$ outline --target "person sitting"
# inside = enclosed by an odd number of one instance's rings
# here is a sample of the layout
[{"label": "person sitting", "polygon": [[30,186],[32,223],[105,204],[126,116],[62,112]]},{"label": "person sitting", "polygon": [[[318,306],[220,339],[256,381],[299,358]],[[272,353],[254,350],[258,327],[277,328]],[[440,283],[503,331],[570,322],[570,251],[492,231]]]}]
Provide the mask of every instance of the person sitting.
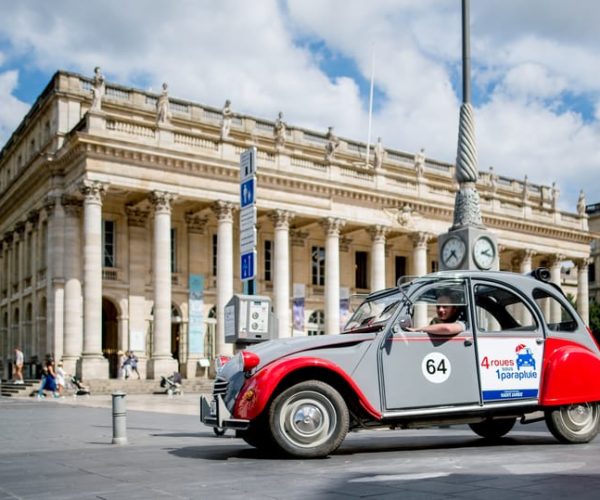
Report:
[{"label": "person sitting", "polygon": [[440,293],[437,299],[436,312],[437,316],[433,318],[430,324],[422,327],[410,327],[406,329],[413,332],[420,331],[436,335],[455,335],[465,331],[467,327],[465,322],[460,319],[462,312],[462,307],[459,303],[457,294],[449,291]]}]

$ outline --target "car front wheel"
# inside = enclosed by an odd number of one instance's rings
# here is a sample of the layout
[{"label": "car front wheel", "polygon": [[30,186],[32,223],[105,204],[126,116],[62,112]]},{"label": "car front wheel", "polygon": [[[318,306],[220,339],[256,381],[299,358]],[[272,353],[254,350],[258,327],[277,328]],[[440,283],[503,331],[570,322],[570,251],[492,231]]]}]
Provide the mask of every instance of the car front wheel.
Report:
[{"label": "car front wheel", "polygon": [[325,457],[338,448],[347,434],[349,425],[349,415],[347,407],[341,395],[331,386],[320,381],[313,380],[299,383],[285,390],[275,398],[270,408],[269,419],[270,430],[275,443],[282,451],[290,455],[305,458]]},{"label": "car front wheel", "polygon": [[598,403],[582,403],[580,404],[567,405],[552,409],[546,410],[545,415],[546,423],[551,433],[560,441],[564,443],[586,443],[592,440],[598,433],[600,429],[600,407]]},{"label": "car front wheel", "polygon": [[507,434],[512,429],[515,424],[516,420],[515,418],[505,418],[493,420],[492,419],[468,425],[477,435],[489,439],[497,439]]}]

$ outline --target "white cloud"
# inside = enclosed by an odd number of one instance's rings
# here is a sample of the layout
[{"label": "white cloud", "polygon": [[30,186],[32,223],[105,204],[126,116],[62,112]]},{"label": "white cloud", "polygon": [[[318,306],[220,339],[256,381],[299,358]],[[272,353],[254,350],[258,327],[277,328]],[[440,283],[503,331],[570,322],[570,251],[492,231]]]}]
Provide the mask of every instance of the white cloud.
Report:
[{"label": "white cloud", "polygon": [[0,144],[4,144],[29,109],[29,105],[14,97],[13,93],[17,85],[18,79],[18,72],[15,70],[0,73],[0,103],[3,103],[0,106]]}]

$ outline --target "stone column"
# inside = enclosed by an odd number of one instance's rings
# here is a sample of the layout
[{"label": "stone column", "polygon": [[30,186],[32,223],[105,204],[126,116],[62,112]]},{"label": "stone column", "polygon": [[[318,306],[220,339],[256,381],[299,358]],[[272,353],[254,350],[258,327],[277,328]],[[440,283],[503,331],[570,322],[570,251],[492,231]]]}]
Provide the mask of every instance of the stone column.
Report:
[{"label": "stone column", "polygon": [[218,220],[217,239],[217,314],[216,337],[216,355],[231,355],[233,352],[233,345],[225,343],[224,326],[224,308],[228,301],[232,298],[233,292],[233,236],[232,232],[233,224],[233,204],[229,202],[218,201],[213,204],[212,208]]},{"label": "stone column", "polygon": [[82,303],[81,268],[81,252],[80,219],[82,202],[74,197],[63,196],[61,200],[65,214],[64,231],[64,244],[63,265],[65,282],[64,283],[64,343],[63,362],[66,373],[76,373],[76,365],[82,354],[83,340]]},{"label": "stone column", "polygon": [[577,311],[587,325],[589,323],[589,302],[588,279],[588,266],[589,262],[588,259],[579,259],[574,261],[577,267]]},{"label": "stone column", "polygon": [[[25,341],[24,323],[25,323],[25,312],[23,296],[24,286],[24,270],[26,234],[26,226],[25,222],[19,222],[16,226],[16,230],[15,231],[18,236],[18,240],[16,243],[16,251],[17,286],[19,313],[19,324],[16,325],[15,337],[13,343],[20,346],[22,350],[28,347]],[[29,357],[31,353],[25,351],[25,361]]]},{"label": "stone column", "polygon": [[47,231],[46,259],[47,267],[46,273],[47,293],[47,304],[46,343],[44,355],[51,353],[57,359],[61,359],[63,354],[64,324],[64,285],[63,262],[64,240],[64,209],[57,196],[50,196],[45,201],[44,208],[48,216]]},{"label": "stone column", "polygon": [[[551,276],[550,281],[561,287],[561,264],[565,257],[560,254],[555,254],[550,256],[549,263]],[[550,316],[550,323],[560,323],[561,319],[561,315],[560,304],[556,301],[551,301]]]},{"label": "stone column", "polygon": [[30,244],[28,248],[29,256],[29,269],[26,271],[30,278],[32,306],[32,312],[30,329],[31,333],[31,350],[30,354],[39,356],[42,354],[39,349],[39,341],[40,335],[38,326],[39,294],[37,288],[37,243],[39,232],[39,210],[33,210],[28,213],[27,217],[28,221],[31,226],[31,233]]},{"label": "stone column", "polygon": [[385,278],[385,247],[386,235],[389,229],[386,226],[376,225],[370,228],[369,231],[372,241],[371,264],[371,282],[370,284],[371,292],[383,289],[386,287]]},{"label": "stone column", "polygon": [[108,379],[108,360],[103,356],[102,349],[102,200],[106,191],[106,184],[96,181],[84,180],[79,187],[84,197],[83,210],[83,247],[84,289],[83,327],[84,325],[83,351],[78,372],[82,379]]},{"label": "stone column", "polygon": [[339,238],[340,230],[346,222],[337,218],[330,217],[322,221],[322,225],[326,233],[325,262],[325,334],[338,334],[340,331],[340,283],[339,248]]},{"label": "stone column", "polygon": [[[427,274],[427,245],[431,238],[431,234],[426,232],[416,232],[409,235],[413,245],[412,266],[411,274],[415,276],[422,276]],[[426,304],[423,303],[415,305],[413,319],[413,325],[418,327],[425,326],[427,317],[427,311]]]},{"label": "stone column", "polygon": [[146,350],[147,342],[146,305],[146,295],[145,291],[148,274],[150,256],[147,250],[147,220],[150,212],[129,206],[126,209],[128,227],[129,265],[128,325],[129,329],[127,337],[128,341],[128,349],[133,350],[138,358],[138,370],[142,378],[146,378],[148,354]]},{"label": "stone column", "polygon": [[171,204],[175,197],[172,193],[153,191],[150,197],[154,210],[154,231],[152,271],[154,300],[152,357],[147,364],[147,370],[148,378],[157,379],[162,375],[169,374],[178,369],[177,361],[172,357],[171,350]]},{"label": "stone column", "polygon": [[293,217],[291,212],[283,210],[275,210],[270,216],[274,226],[274,252],[273,287],[274,307],[275,315],[278,321],[278,328],[277,337],[282,338],[291,336],[290,309],[290,265],[289,242],[289,224]]}]

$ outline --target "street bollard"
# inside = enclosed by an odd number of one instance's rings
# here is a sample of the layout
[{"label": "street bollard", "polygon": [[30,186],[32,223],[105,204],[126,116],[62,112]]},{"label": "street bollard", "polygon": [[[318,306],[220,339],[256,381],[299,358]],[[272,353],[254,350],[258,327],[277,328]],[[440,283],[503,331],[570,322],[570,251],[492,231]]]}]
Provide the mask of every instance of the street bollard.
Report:
[{"label": "street bollard", "polygon": [[112,393],[112,406],[113,428],[113,435],[112,444],[124,445],[127,444],[126,413],[126,403],[125,399],[126,393],[121,391]]}]

